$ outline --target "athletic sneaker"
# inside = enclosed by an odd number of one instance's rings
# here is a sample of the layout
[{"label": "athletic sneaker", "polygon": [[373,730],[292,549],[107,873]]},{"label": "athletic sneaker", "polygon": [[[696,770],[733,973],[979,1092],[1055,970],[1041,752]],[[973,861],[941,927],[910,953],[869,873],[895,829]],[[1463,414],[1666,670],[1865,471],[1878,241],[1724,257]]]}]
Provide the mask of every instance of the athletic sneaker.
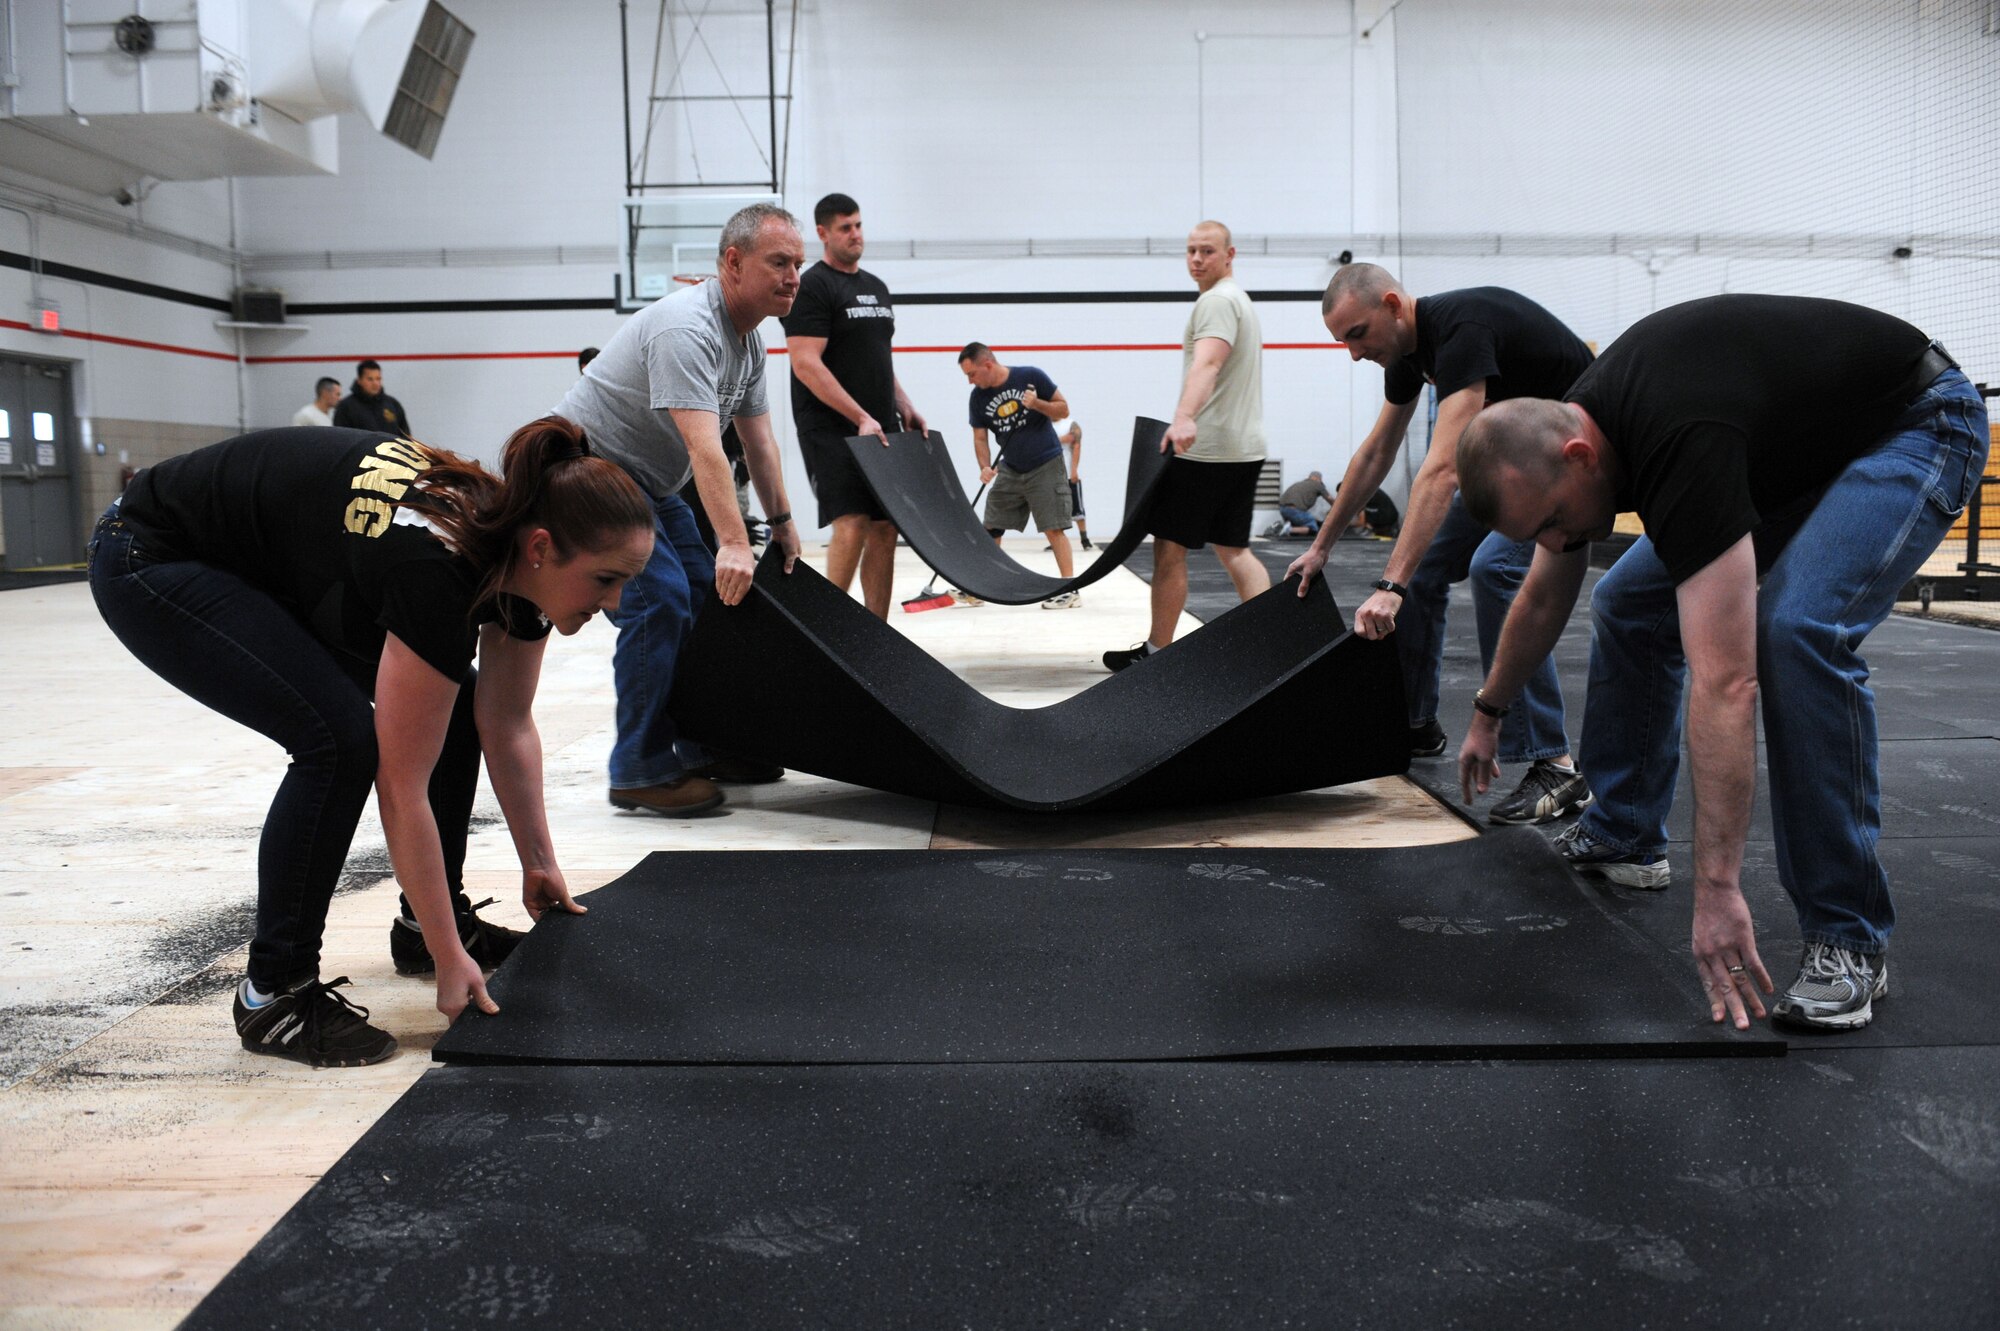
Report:
[{"label": "athletic sneaker", "polygon": [[1554,846],[1573,869],[1581,874],[1602,877],[1616,884],[1647,890],[1659,890],[1671,885],[1670,865],[1662,852],[1651,856],[1621,852],[1591,837],[1580,822],[1573,825],[1556,838]]},{"label": "athletic sneaker", "polygon": [[1772,1006],[1773,1020],[1800,1027],[1834,1030],[1859,1029],[1872,1020],[1872,1001],[1889,995],[1889,979],[1885,957],[1869,955],[1817,940],[1805,943],[1798,976]]},{"label": "athletic sneaker", "polygon": [[1138,663],[1154,652],[1148,641],[1143,640],[1130,649],[1106,651],[1103,655],[1102,660],[1107,669],[1115,673]]},{"label": "athletic sneaker", "polygon": [[1423,725],[1410,727],[1410,755],[1415,758],[1429,758],[1443,755],[1447,744],[1447,737],[1441,725],[1435,718]]},{"label": "athletic sneaker", "polygon": [[[455,912],[459,936],[467,952],[482,970],[492,970],[507,958],[526,934],[479,918],[475,912],[498,900],[489,898],[472,906],[469,911]],[[429,951],[423,934],[415,921],[399,915],[390,928],[392,960],[397,974],[410,977],[428,977],[435,974],[435,962]]]},{"label": "athletic sneaker", "polygon": [[301,982],[254,1009],[245,1002],[244,986],[239,984],[233,1007],[235,1026],[245,1050],[288,1059],[319,1068],[364,1066],[385,1060],[396,1052],[397,1042],[391,1034],[367,1023],[368,1011],[332,991],[351,982],[345,976],[323,983],[315,977]]},{"label": "athletic sneaker", "polygon": [[970,593],[960,590],[954,590],[953,596],[957,604],[968,607],[976,607],[983,606],[986,602]]},{"label": "athletic sneaker", "polygon": [[1067,591],[1043,601],[1040,606],[1045,609],[1053,609],[1076,608],[1080,603],[1080,597],[1077,591]]},{"label": "athletic sneaker", "polygon": [[1555,821],[1579,812],[1591,802],[1592,794],[1582,774],[1574,769],[1564,770],[1545,758],[1534,762],[1513,793],[1489,812],[1489,821],[1496,824],[1541,824]]}]

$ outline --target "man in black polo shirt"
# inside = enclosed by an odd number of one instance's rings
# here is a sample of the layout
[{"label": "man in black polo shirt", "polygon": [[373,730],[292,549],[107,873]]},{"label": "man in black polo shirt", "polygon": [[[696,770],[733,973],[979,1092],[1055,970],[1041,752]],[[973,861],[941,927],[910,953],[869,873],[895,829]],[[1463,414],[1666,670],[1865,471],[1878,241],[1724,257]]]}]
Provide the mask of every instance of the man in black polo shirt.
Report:
[{"label": "man in black polo shirt", "polygon": [[1726,294],[1671,307],[1635,323],[1577,382],[1564,402],[1517,401],[1484,412],[1461,440],[1461,484],[1469,512],[1509,536],[1539,545],[1480,695],[1459,763],[1468,790],[1495,774],[1495,719],[1558,637],[1586,570],[1585,544],[1608,532],[1616,512],[1637,510],[1647,532],[1597,584],[1583,755],[1599,798],[1557,845],[1578,870],[1641,886],[1665,886],[1666,823],[1678,771],[1683,689],[1695,802],[1693,950],[1714,1017],[1745,1028],[1771,990],[1738,880],[1756,780],[1755,705],[1762,700],[1779,875],[1797,910],[1804,946],[1799,976],[1773,1006],[1777,1020],[1833,1030],[1863,1027],[1889,986],[1885,955],[1895,916],[1879,856],[1878,732],[1860,645],[1947,531],[1982,476],[1989,434],[1983,401],[1942,350],[1904,321],[1846,302],[1792,297]]},{"label": "man in black polo shirt", "polygon": [[897,532],[843,441],[850,436],[873,435],[887,444],[886,434],[902,429],[924,432],[926,426],[897,379],[892,362],[893,308],[887,284],[859,267],[865,243],[859,204],[846,194],[834,193],[821,198],[813,213],[824,256],[804,274],[791,313],[783,319],[791,367],[793,415],[806,467],[819,503],[819,522],[834,529],[827,558],[827,578],[845,592],[859,565],[864,604],[885,621],[890,607]]},{"label": "man in black polo shirt", "polygon": [[[1355,631],[1371,639],[1392,633],[1403,671],[1413,757],[1441,756],[1448,741],[1436,714],[1450,585],[1470,578],[1482,661],[1489,667],[1503,620],[1531,561],[1533,543],[1510,540],[1470,517],[1457,495],[1456,448],[1464,428],[1487,404],[1518,397],[1561,397],[1590,363],[1590,349],[1551,313],[1525,296],[1495,286],[1454,290],[1413,298],[1383,267],[1358,262],[1339,269],[1321,302],[1325,324],[1356,359],[1383,364],[1385,401],[1377,421],[1351,460],[1333,507],[1312,545],[1286,571],[1301,574],[1300,595],[1325,563],[1331,545],[1376,494],[1404,441],[1426,382],[1436,386],[1438,419],[1382,579],[1355,613]],[[1544,659],[1524,688],[1520,705],[1500,734],[1504,760],[1529,765],[1518,788],[1487,815],[1495,823],[1547,823],[1588,805],[1592,791],[1570,756],[1561,689],[1553,662]]]}]

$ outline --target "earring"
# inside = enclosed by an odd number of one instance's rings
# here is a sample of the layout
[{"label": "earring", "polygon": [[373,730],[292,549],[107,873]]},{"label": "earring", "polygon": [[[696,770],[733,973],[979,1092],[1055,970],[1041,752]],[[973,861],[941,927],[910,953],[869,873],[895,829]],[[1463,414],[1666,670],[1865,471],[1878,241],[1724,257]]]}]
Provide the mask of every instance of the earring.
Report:
[{"label": "earring", "polygon": [[541,562],[536,562],[532,565],[534,569],[539,570],[542,566]]}]

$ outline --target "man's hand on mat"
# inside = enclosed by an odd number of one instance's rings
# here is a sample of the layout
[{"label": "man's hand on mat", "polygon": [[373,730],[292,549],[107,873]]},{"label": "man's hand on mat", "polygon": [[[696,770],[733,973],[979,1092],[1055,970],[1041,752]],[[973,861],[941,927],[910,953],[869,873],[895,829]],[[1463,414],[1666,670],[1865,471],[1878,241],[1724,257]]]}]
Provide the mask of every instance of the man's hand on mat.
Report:
[{"label": "man's hand on mat", "polygon": [[586,913],[588,908],[573,901],[560,868],[525,869],[523,873],[522,896],[523,904],[531,919],[538,921],[546,911],[558,907],[572,914]]},{"label": "man's hand on mat", "polygon": [[[745,598],[754,578],[756,560],[747,541],[724,543],[716,556],[715,588],[718,596],[725,605],[735,606]],[[795,530],[794,524],[785,524]]]},{"label": "man's hand on mat", "polygon": [[1164,454],[1171,449],[1177,455],[1185,454],[1196,444],[1197,428],[1195,421],[1190,417],[1176,417],[1163,437],[1161,450]]},{"label": "man's hand on mat", "polygon": [[788,521],[773,530],[772,538],[784,553],[784,572],[790,575],[800,554],[801,542],[796,521]]},{"label": "man's hand on mat", "polygon": [[1767,1012],[1757,992],[1774,993],[1774,986],[1758,954],[1750,912],[1739,888],[1735,884],[1711,886],[1697,879],[1692,938],[1695,959],[1714,1022],[1722,1021],[1726,1013],[1738,1030],[1749,1028],[1749,1014],[1763,1019]]},{"label": "man's hand on mat", "polygon": [[498,1014],[499,1005],[488,995],[480,967],[454,939],[449,956],[433,954],[436,964],[436,1008],[453,1022],[470,1005],[475,1005],[486,1014]]},{"label": "man's hand on mat", "polygon": [[1287,568],[1284,576],[1288,578],[1296,574],[1301,576],[1297,594],[1301,598],[1305,597],[1314,577],[1319,575],[1326,562],[1326,553],[1315,546],[1307,550],[1294,560]]},{"label": "man's hand on mat", "polygon": [[903,419],[903,425],[906,430],[923,436],[928,433],[926,418],[912,406],[908,410],[901,412]]},{"label": "man's hand on mat", "polygon": [[1355,612],[1354,631],[1367,639],[1380,640],[1395,631],[1395,621],[1402,604],[1402,598],[1390,592],[1377,590],[1370,595]]},{"label": "man's hand on mat", "polygon": [[1484,794],[1500,773],[1497,757],[1499,721],[1475,710],[1458,758],[1463,800],[1470,805],[1475,794]]},{"label": "man's hand on mat", "polygon": [[856,427],[856,437],[873,435],[879,439],[885,448],[889,445],[883,426],[872,417],[864,413]]}]

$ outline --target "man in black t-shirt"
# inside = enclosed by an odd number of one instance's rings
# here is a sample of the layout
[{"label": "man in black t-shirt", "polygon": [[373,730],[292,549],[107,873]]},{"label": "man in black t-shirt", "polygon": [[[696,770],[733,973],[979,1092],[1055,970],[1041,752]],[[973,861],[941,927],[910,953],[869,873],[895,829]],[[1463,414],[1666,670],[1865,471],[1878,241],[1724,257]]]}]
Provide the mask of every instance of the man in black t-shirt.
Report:
[{"label": "man in black t-shirt", "polygon": [[1507,535],[1540,545],[1503,634],[1460,759],[1462,780],[1482,788],[1496,770],[1493,720],[1560,634],[1586,571],[1586,544],[1608,532],[1616,512],[1638,511],[1647,532],[1597,584],[1583,755],[1600,798],[1557,845],[1578,870],[1639,886],[1666,885],[1666,828],[1679,762],[1683,689],[1695,800],[1693,949],[1715,1020],[1764,1015],[1758,989],[1772,993],[1738,881],[1756,782],[1755,704],[1762,699],[1778,873],[1797,910],[1804,947],[1799,976],[1773,1007],[1778,1020],[1832,1030],[1864,1026],[1887,989],[1886,951],[1895,916],[1879,855],[1878,733],[1860,645],[1947,531],[1982,476],[1989,435],[1984,402],[1939,346],[1902,320],[1841,301],[1729,294],[1670,307],[1634,324],[1577,382],[1565,400],[1511,402],[1485,412],[1461,440],[1461,482],[1469,511]]},{"label": "man in black t-shirt", "polygon": [[[1354,615],[1355,632],[1374,639],[1393,633],[1404,680],[1413,757],[1442,755],[1448,741],[1437,716],[1447,607],[1451,585],[1470,577],[1481,657],[1489,666],[1502,622],[1530,563],[1532,543],[1509,540],[1470,518],[1457,496],[1456,449],[1462,430],[1487,404],[1518,397],[1560,397],[1590,363],[1590,349],[1552,314],[1525,296],[1498,287],[1479,287],[1412,297],[1385,269],[1357,262],[1343,267],[1328,285],[1322,303],[1324,323],[1355,358],[1383,364],[1385,405],[1348,466],[1337,500],[1312,545],[1287,571],[1301,574],[1300,595],[1325,563],[1331,545],[1377,493],[1407,433],[1425,384],[1434,385],[1439,403],[1436,425],[1383,576]],[[1543,661],[1523,690],[1521,705],[1501,733],[1505,761],[1529,765],[1518,788],[1487,813],[1493,823],[1547,823],[1588,805],[1592,792],[1570,756],[1561,690],[1553,662]]]},{"label": "man in black t-shirt", "polygon": [[846,592],[859,565],[865,605],[885,621],[889,613],[897,532],[844,442],[848,437],[872,435],[887,443],[886,435],[902,428],[922,433],[927,427],[895,376],[892,357],[894,312],[887,284],[858,266],[865,246],[859,205],[848,195],[835,193],[820,199],[813,214],[824,257],[803,274],[792,310],[783,320],[791,366],[793,414],[806,467],[818,501],[820,523],[834,528],[826,562],[828,579]]}]

